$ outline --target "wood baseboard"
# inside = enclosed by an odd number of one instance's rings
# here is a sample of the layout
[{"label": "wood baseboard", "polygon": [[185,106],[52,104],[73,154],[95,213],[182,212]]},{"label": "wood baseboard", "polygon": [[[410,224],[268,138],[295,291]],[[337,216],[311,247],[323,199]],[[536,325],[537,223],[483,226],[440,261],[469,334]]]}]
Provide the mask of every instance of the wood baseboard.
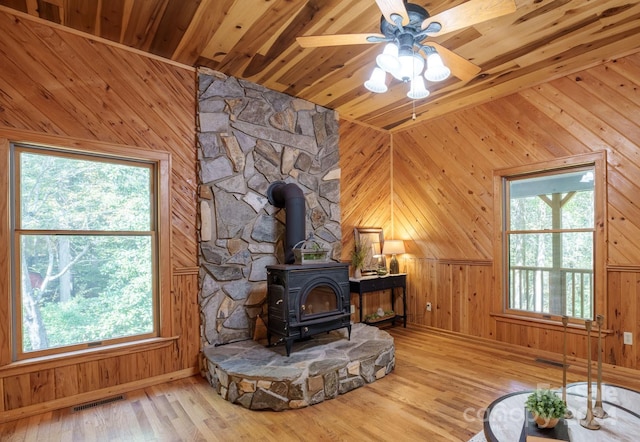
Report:
[{"label": "wood baseboard", "polygon": [[9,421],[27,417],[55,410],[102,399],[112,396],[143,388],[192,376],[199,374],[199,370],[195,367],[186,369],[137,381],[102,389],[32,405],[17,409],[0,412],[0,423],[4,423]]}]

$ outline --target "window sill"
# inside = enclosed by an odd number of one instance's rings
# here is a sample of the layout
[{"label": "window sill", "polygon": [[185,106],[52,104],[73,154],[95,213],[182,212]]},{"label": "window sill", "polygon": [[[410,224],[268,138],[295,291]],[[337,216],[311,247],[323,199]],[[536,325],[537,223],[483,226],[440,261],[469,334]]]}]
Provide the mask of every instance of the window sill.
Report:
[{"label": "window sill", "polygon": [[[492,313],[489,315],[499,322],[504,322],[514,324],[548,329],[561,330],[564,328],[563,324],[558,320],[522,316],[504,313]],[[570,323],[567,326],[567,332],[572,334],[587,335],[586,329],[582,324]],[[613,330],[603,328],[601,331],[604,336],[610,335],[614,333]],[[597,325],[594,320],[592,328],[592,335],[595,331],[597,335]]]},{"label": "window sill", "polygon": [[29,373],[29,372],[55,368],[82,363],[116,357],[128,354],[158,349],[170,346],[180,337],[178,336],[169,337],[151,338],[137,341],[111,345],[98,348],[92,348],[22,360],[13,362],[4,366],[0,367],[0,377]]}]

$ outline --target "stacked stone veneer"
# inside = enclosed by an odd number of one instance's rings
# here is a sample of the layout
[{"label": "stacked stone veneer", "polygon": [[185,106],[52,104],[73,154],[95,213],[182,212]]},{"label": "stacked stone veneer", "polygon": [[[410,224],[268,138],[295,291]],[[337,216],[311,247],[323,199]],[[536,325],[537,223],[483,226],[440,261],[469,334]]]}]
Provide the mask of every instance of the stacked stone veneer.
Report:
[{"label": "stacked stone veneer", "polygon": [[332,260],[339,260],[341,243],[339,196],[339,162],[337,113],[312,103],[207,69],[200,69],[198,73],[199,88],[198,113],[199,196],[200,200],[200,284],[199,301],[201,314],[203,346],[226,344],[252,338],[257,327],[265,317],[263,310],[266,298],[266,266],[284,262],[284,211],[269,204],[266,194],[269,185],[276,181],[294,182],[303,190],[306,201],[306,234],[312,233],[329,250]]}]

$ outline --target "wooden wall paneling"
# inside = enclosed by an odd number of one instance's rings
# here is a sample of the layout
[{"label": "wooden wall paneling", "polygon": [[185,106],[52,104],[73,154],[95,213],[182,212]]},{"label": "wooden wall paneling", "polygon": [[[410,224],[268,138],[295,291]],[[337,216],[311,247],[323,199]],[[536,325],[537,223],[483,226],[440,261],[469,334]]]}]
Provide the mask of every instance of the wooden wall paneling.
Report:
[{"label": "wooden wall paneling", "polygon": [[525,112],[515,105],[510,102],[514,98],[510,96],[498,103],[492,102],[484,105],[491,110],[492,117],[496,119],[499,125],[502,123],[502,129],[506,132],[507,136],[517,143],[511,147],[517,155],[516,163],[511,163],[509,166],[538,162],[553,158],[552,154],[544,149],[545,143],[540,145],[535,135],[541,131],[531,122]]},{"label": "wooden wall paneling", "polygon": [[390,210],[391,200],[389,163],[390,159],[390,136],[384,132],[373,129],[359,124],[340,120],[340,134],[341,202],[342,261],[350,261],[354,243],[353,227],[382,227],[386,238],[391,238],[391,215]]},{"label": "wooden wall paneling", "polygon": [[178,366],[182,368],[197,366],[198,362],[198,354],[200,350],[199,307],[197,299],[198,289],[198,277],[197,273],[188,273],[174,276],[174,283],[173,287],[175,308],[173,321],[174,325],[173,334],[181,337],[176,343],[177,348]]},{"label": "wooden wall paneling", "polygon": [[29,375],[30,393],[30,400],[32,404],[46,402],[55,399],[55,374],[53,368],[32,373]]},{"label": "wooden wall paneling", "polygon": [[452,278],[453,278],[451,266],[452,265],[439,263],[437,270],[437,278],[438,288],[436,301],[433,306],[436,310],[436,327],[447,330],[452,330],[452,319],[453,297],[452,291],[453,283]]},{"label": "wooden wall paneling", "polygon": [[433,303],[431,294],[436,292],[434,288],[435,282],[433,260],[409,258],[406,265],[407,271],[407,322],[427,326],[432,326],[432,321],[434,309],[427,311],[426,307],[427,301]]},{"label": "wooden wall paneling", "polygon": [[[610,326],[615,330],[614,336],[610,337],[614,344],[608,355],[614,364],[630,367],[637,363],[637,335],[639,330],[638,323],[638,313],[640,302],[637,300],[640,295],[639,286],[640,274],[636,272],[614,271],[616,272],[609,272],[609,276],[612,280],[608,283],[608,291],[617,295],[615,303],[610,303],[617,307],[608,309],[611,321]],[[634,337],[634,345],[623,345],[623,332],[631,332]]]},{"label": "wooden wall paneling", "polygon": [[[411,253],[421,257],[431,257],[440,256],[440,247],[445,245],[445,240],[439,241],[436,235],[445,229],[440,218],[430,215],[438,203],[433,199],[434,189],[426,183],[431,179],[425,167],[421,170],[416,167],[415,171],[410,174],[394,172],[394,187],[395,191],[394,206],[394,230],[399,231],[405,240],[410,239],[407,248]],[[409,155],[404,155],[394,160],[394,167],[398,167],[399,162],[405,162],[400,168],[412,164]],[[406,198],[406,191],[415,196],[420,194],[420,198]]]},{"label": "wooden wall paneling", "polygon": [[10,410],[26,406],[31,405],[32,401],[31,390],[31,374],[22,374],[20,375],[15,375],[6,377],[2,379],[4,386],[4,401],[6,410]]},{"label": "wooden wall paneling", "polygon": [[129,374],[124,370],[126,370],[125,366],[121,366],[122,356],[114,358],[104,359],[99,362],[98,372],[100,383],[100,388],[105,388],[114,386],[128,381]]},{"label": "wooden wall paneling", "polygon": [[[158,61],[35,22],[18,20],[2,11],[0,15],[0,24],[5,31],[0,34],[0,55],[4,61],[0,67],[0,104],[4,111],[0,113],[0,126],[7,129],[18,128],[40,134],[62,135],[71,139],[91,140],[169,152],[173,155],[171,172],[172,236],[174,240],[170,269],[193,268],[197,265],[195,188],[196,184],[195,123],[194,117],[196,89],[194,70]],[[124,384],[139,382],[196,367],[199,348],[199,315],[197,309],[197,272],[190,270],[175,277],[171,284],[181,291],[174,309],[179,313],[170,327],[182,332],[178,338],[179,345],[166,346],[146,351],[137,351],[108,358],[83,361],[76,364],[46,364],[50,368],[39,369],[37,365],[30,366],[24,375],[1,378],[2,410],[14,410],[39,404],[38,410],[46,411],[48,402],[68,404],[76,396],[91,400],[91,392],[115,389]],[[0,269],[9,268],[0,258]],[[7,202],[1,198],[0,208]]]},{"label": "wooden wall paneling", "polygon": [[[581,87],[585,92],[598,99],[603,106],[606,106],[605,112],[599,113],[613,117],[612,126],[618,126],[620,132],[626,135],[630,135],[637,132],[639,128],[635,122],[640,116],[640,111],[637,103],[632,100],[633,94],[627,94],[617,85],[613,85],[608,81],[608,77],[620,77],[616,72],[610,69],[601,69],[605,66],[600,66],[587,71],[582,72],[575,78],[576,85]],[[612,107],[612,98],[615,98],[615,106]],[[632,140],[638,137],[630,136]],[[625,125],[629,130],[624,129]],[[595,110],[593,106],[591,109]]]},{"label": "wooden wall paneling", "polygon": [[609,141],[620,141],[616,144],[608,143],[616,147],[616,150],[628,157],[630,161],[640,164],[640,155],[634,148],[635,144],[630,140],[636,140],[640,138],[640,128],[631,118],[638,114],[638,107],[633,111],[632,104],[623,97],[617,97],[612,101],[612,97],[615,92],[609,90],[606,86],[592,82],[585,82],[585,78],[590,79],[589,71],[577,74],[575,78],[563,77],[548,83],[561,91],[578,104],[578,108],[587,110],[602,123],[601,134],[607,136]]},{"label": "wooden wall paneling", "polygon": [[[28,67],[35,63],[26,50],[15,55],[11,53],[4,57],[3,75],[11,84],[18,85],[24,90],[18,90],[15,99],[27,101],[34,105],[32,109],[37,111],[18,119],[28,123],[23,127],[28,129],[32,128],[49,130],[56,134],[72,132],[83,138],[92,138],[92,132],[85,126],[78,127],[77,120],[71,112],[75,107],[63,98],[54,96],[50,89],[64,89],[60,84],[44,84],[37,82],[43,71],[36,72]],[[15,46],[20,45],[21,42],[0,37],[4,45]],[[52,125],[48,112],[56,111],[55,123]],[[21,116],[24,108],[15,114]],[[37,117],[32,121],[28,121],[31,116]],[[8,32],[4,32],[0,35],[11,34]],[[16,117],[12,116],[10,122]],[[21,32],[21,29],[14,32]]]},{"label": "wooden wall paneling", "polygon": [[467,284],[467,272],[465,266],[453,264],[449,266],[452,274],[451,301],[451,323],[452,331],[466,333],[468,332],[467,323],[467,303],[463,301],[465,299]]},{"label": "wooden wall paneling", "polygon": [[100,366],[100,361],[90,361],[88,362],[78,364],[78,385],[80,394],[99,389],[101,385]]},{"label": "wooden wall paneling", "polygon": [[433,163],[431,170],[438,183],[439,192],[447,195],[446,204],[441,205],[441,209],[446,209],[448,218],[455,219],[462,217],[469,220],[470,224],[466,229],[457,229],[457,222],[447,228],[450,241],[459,244],[473,244],[471,248],[465,249],[461,255],[453,255],[449,253],[442,256],[448,258],[484,259],[491,254],[491,242],[488,235],[491,230],[491,193],[486,192],[486,183],[482,183],[484,174],[480,171],[489,165],[476,163],[483,157],[468,155],[467,146],[469,142],[466,138],[463,121],[454,117],[453,119],[445,118],[441,120],[441,124],[434,126],[432,132],[436,139],[436,144],[424,148],[435,152],[430,156]]},{"label": "wooden wall paneling", "polygon": [[532,144],[535,148],[527,151],[528,157],[527,162],[542,161],[547,159],[574,155],[586,152],[584,147],[566,132],[563,127],[540,111],[521,94],[514,94],[505,100],[506,105],[503,109],[509,114],[516,117],[517,125],[514,129],[526,128],[525,142]]},{"label": "wooden wall paneling", "polygon": [[[608,146],[580,120],[567,113],[560,105],[562,104],[562,98],[546,92],[546,85],[542,85],[522,91],[518,94],[523,97],[533,106],[548,117],[550,123],[554,128],[553,132],[555,137],[566,146],[570,148],[572,153],[577,153],[602,150]],[[559,126],[554,126],[555,122]]]},{"label": "wooden wall paneling", "polygon": [[130,364],[132,373],[134,373],[141,379],[145,378],[149,378],[153,376],[152,366],[153,362],[151,359],[151,351],[142,351],[144,352],[139,352],[134,355],[133,360],[129,362]]},{"label": "wooden wall paneling", "polygon": [[486,338],[492,338],[495,332],[493,326],[493,321],[490,315],[492,311],[491,306],[491,300],[493,295],[492,272],[492,265],[472,265],[468,265],[467,295],[464,301],[467,305],[468,313],[467,324],[465,333],[471,335]]},{"label": "wooden wall paneling", "polygon": [[[420,225],[424,238],[417,244],[425,246],[421,252],[427,256],[440,256],[446,258],[485,259],[491,255],[491,191],[487,191],[487,181],[491,180],[491,164],[480,155],[469,155],[468,143],[481,143],[482,137],[476,138],[467,128],[465,115],[450,119],[446,117],[439,119],[437,124],[414,128],[403,133],[394,134],[399,146],[411,145],[412,149],[398,149],[394,159],[394,188],[398,188],[398,198],[394,199],[394,210],[401,215],[394,218],[395,230],[415,232]],[[449,220],[460,218],[471,220],[462,228]],[[411,183],[411,179],[417,179],[420,187]]]},{"label": "wooden wall paneling", "polygon": [[78,370],[76,365],[69,365],[65,366],[54,368],[55,395],[56,399],[72,396],[78,394],[79,392]]},{"label": "wooden wall paneling", "polygon": [[[517,147],[519,143],[519,133],[512,130],[512,126],[509,122],[501,120],[489,102],[474,109],[461,110],[461,118],[464,122],[463,129],[469,130],[474,153],[476,152],[484,158],[488,168],[482,170],[484,180],[491,180],[493,169],[506,167],[520,162],[522,153]],[[465,146],[467,153],[469,148]],[[501,107],[497,107],[500,112]]]},{"label": "wooden wall paneling", "polygon": [[[462,239],[456,240],[458,233],[455,223],[451,223],[452,216],[447,207],[450,203],[449,197],[440,186],[440,181],[437,175],[441,173],[433,164],[431,152],[411,142],[409,149],[405,143],[402,150],[397,152],[394,157],[394,225],[399,226],[394,228],[401,232],[407,232],[414,245],[420,248],[413,253],[428,257],[451,256],[452,250],[456,256],[464,256],[464,250],[459,248],[467,243]],[[400,144],[404,138],[395,142]],[[394,139],[400,138],[394,135]]]},{"label": "wooden wall paneling", "polygon": [[[640,54],[636,52],[627,57],[618,59],[615,64],[611,65],[611,69],[618,71],[626,78],[627,78],[635,84],[640,83]],[[636,102],[638,99],[638,89],[631,89],[629,93],[632,94]]]},{"label": "wooden wall paneling", "polygon": [[629,167],[625,168],[631,173],[623,175],[618,168],[610,168],[608,176],[609,186],[608,198],[609,258],[609,263],[616,265],[626,265],[640,263],[640,224],[634,221],[640,219],[640,210],[633,200],[640,190],[640,184],[633,178],[640,174],[640,170]]}]

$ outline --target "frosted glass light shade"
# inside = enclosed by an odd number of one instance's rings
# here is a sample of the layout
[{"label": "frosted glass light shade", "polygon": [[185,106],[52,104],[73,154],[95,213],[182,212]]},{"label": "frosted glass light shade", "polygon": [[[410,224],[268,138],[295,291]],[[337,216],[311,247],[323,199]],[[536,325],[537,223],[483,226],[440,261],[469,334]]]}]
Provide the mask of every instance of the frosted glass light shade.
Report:
[{"label": "frosted glass light shade", "polygon": [[400,63],[398,59],[398,47],[393,43],[388,43],[385,47],[382,54],[378,55],[376,58],[376,62],[379,67],[387,72],[393,72],[399,70],[400,66]]},{"label": "frosted glass light shade", "polygon": [[422,76],[417,76],[412,79],[410,91],[406,95],[411,99],[419,99],[426,98],[430,93],[426,88]]},{"label": "frosted glass light shade", "polygon": [[427,80],[432,82],[436,82],[441,81],[449,77],[450,73],[451,73],[450,69],[445,66],[440,55],[436,53],[433,53],[428,56],[427,61],[427,69],[424,75]]},{"label": "frosted glass light shade", "polygon": [[407,82],[416,76],[420,75],[424,68],[425,62],[424,58],[416,54],[410,54],[406,55],[401,55],[398,57],[400,64],[400,69],[397,71],[391,72],[394,77],[402,81]]},{"label": "frosted glass light shade", "polygon": [[386,84],[386,75],[384,71],[380,67],[375,67],[370,78],[363,85],[369,90],[376,93],[382,93],[387,92],[388,88]]}]

